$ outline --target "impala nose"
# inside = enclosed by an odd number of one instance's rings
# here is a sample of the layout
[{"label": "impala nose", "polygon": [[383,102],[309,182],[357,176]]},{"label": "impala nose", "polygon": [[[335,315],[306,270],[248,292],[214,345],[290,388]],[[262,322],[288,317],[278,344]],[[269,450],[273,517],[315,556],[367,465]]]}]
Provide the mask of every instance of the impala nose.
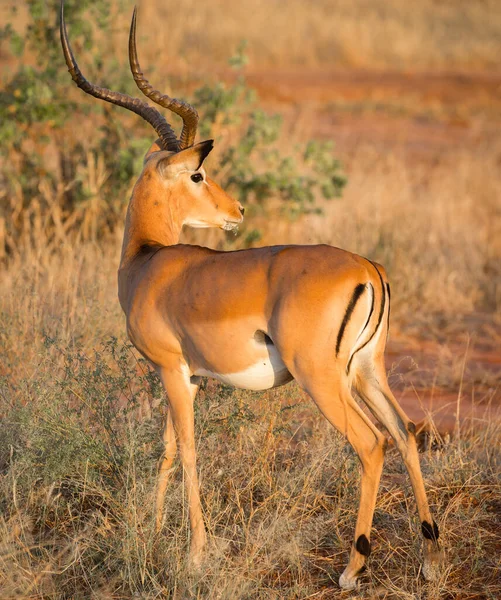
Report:
[{"label": "impala nose", "polygon": [[242,216],[244,216],[245,210],[246,209],[240,206],[239,209]]}]

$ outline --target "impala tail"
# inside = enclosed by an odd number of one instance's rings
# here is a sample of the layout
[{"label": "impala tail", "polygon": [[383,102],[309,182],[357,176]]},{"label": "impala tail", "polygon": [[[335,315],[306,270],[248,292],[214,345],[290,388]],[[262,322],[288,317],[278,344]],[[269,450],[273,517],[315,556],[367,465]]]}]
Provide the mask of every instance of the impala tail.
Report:
[{"label": "impala tail", "polygon": [[[349,375],[357,357],[361,357],[368,353],[372,354],[382,338],[385,339],[384,331],[388,332],[390,311],[390,286],[385,280],[384,268],[369,261],[376,276],[373,281],[358,284],[355,288],[345,311],[337,337],[335,351],[337,358],[342,350],[343,341],[348,337],[353,340],[346,364],[346,374]],[[347,336],[348,330],[353,327],[357,322],[359,326],[358,331],[354,331],[351,336]]]}]

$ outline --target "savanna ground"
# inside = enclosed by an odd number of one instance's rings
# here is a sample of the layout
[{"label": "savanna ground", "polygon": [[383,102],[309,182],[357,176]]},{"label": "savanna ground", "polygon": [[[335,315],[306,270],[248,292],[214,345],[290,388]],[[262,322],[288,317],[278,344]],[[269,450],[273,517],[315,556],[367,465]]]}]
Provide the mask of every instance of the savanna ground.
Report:
[{"label": "savanna ground", "polygon": [[[207,560],[196,576],[186,569],[189,529],[183,494],[183,472],[177,464],[169,490],[162,535],[153,535],[152,512],[164,401],[157,380],[129,346],[115,291],[124,209],[151,133],[117,108],[84,109],[94,101],[73,89],[64,67],[57,63],[57,84],[43,87],[38,69],[50,74],[51,49],[58,55],[55,4],[30,0],[13,15],[4,1],[2,19],[35,40],[20,51],[19,39],[2,29],[2,145],[0,193],[0,598],[128,598],[295,599],[365,598],[492,599],[501,597],[500,383],[501,377],[501,10],[496,2],[373,0],[333,2],[143,2],[140,8],[140,57],[155,84],[189,97],[206,82],[210,88],[197,96],[217,145],[211,163],[221,182],[246,199],[248,228],[234,240],[219,232],[185,234],[185,241],[227,249],[273,243],[331,243],[384,263],[392,281],[392,324],[386,360],[394,393],[421,427],[422,467],[447,558],[439,582],[427,584],[420,578],[419,524],[409,483],[394,447],[389,450],[375,514],[369,568],[357,593],[340,592],[336,583],[349,554],[358,500],[359,466],[355,456],[294,384],[263,394],[239,392],[207,381],[197,399],[197,437],[202,496],[210,542]],[[107,85],[124,83],[126,34],[131,8],[128,2],[113,2],[106,36],[94,30],[95,45],[82,43],[95,17],[91,12],[75,31],[75,48],[83,70]],[[260,142],[287,154],[313,138],[334,140],[341,171],[326,147],[318,146],[315,157],[339,175],[327,192],[305,193],[304,179],[315,171],[299,151],[294,168],[262,152],[241,150],[261,124]],[[248,39],[246,83],[224,65],[242,39]],[[253,105],[282,115],[283,125],[249,113],[244,98],[250,86],[259,94]],[[292,190],[268,176],[274,165],[296,185]],[[37,66],[15,79],[20,63]],[[234,147],[239,160],[226,161],[224,152]],[[99,61],[98,46],[104,45],[110,56]],[[72,6],[68,1],[67,17],[71,38]],[[36,60],[45,47],[48,60]]]}]

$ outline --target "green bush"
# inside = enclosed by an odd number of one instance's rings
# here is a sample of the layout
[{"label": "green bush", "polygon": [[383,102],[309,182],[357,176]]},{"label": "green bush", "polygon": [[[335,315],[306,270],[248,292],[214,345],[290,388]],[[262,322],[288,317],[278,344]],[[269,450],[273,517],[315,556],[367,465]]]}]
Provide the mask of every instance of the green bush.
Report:
[{"label": "green bush", "polygon": [[[83,96],[70,80],[60,46],[58,16],[59,0],[29,0],[27,31],[23,36],[8,23],[0,32],[0,39],[17,61],[17,67],[7,74],[0,95],[0,136],[4,142],[1,149],[0,195],[7,199],[0,210],[7,227],[6,255],[16,250],[27,220],[19,217],[23,207],[30,223],[41,215],[47,235],[62,222],[65,233],[78,232],[81,238],[100,238],[121,224],[125,205],[135,178],[140,173],[143,155],[154,138],[149,126],[132,115],[106,104]],[[292,144],[284,138],[282,118],[262,110],[241,74],[233,85],[218,83],[203,86],[194,92],[192,101],[201,115],[200,138],[214,137],[220,142],[214,170],[222,185],[248,205],[255,214],[268,214],[270,200],[280,202],[282,216],[293,219],[303,214],[320,211],[317,199],[338,197],[345,183],[339,164],[332,154],[332,144],[310,141],[305,144]],[[76,2],[67,0],[65,13],[75,54],[89,80],[134,95],[138,93],[128,69],[107,58],[111,47],[110,0]],[[249,245],[260,238],[260,231],[243,229],[239,244]],[[229,64],[241,70],[247,60],[243,43]],[[230,133],[221,142],[220,127],[225,126]],[[95,39],[97,30],[106,34]]]}]

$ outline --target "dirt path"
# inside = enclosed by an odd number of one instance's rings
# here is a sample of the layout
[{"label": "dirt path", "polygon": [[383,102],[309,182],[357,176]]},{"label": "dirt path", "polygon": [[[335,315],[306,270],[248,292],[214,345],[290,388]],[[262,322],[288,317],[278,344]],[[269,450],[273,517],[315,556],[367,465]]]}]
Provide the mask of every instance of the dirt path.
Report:
[{"label": "dirt path", "polygon": [[[409,339],[389,343],[387,353],[387,364],[395,394],[409,416],[417,423],[427,422],[431,418],[440,433],[452,432],[458,423],[463,430],[487,424],[492,418],[501,419],[501,355],[495,352],[487,353],[469,349],[457,343],[450,344],[445,349],[436,343],[424,343],[417,338]],[[462,376],[447,383],[441,382],[440,365],[448,369],[457,367],[457,361],[464,365]]]},{"label": "dirt path", "polygon": [[362,143],[371,143],[387,148],[396,146],[409,152],[413,159],[456,149],[460,145],[487,143],[494,137],[501,137],[501,72],[488,74],[460,73],[429,74],[423,73],[382,73],[363,71],[343,71],[263,72],[255,71],[247,76],[249,84],[257,90],[261,98],[287,115],[292,123],[300,119],[309,120],[312,136],[335,140],[337,147],[348,152]]},{"label": "dirt path", "polygon": [[276,101],[286,104],[305,102],[326,103],[341,100],[359,101],[365,104],[371,101],[393,98],[401,101],[409,96],[425,106],[438,102],[441,104],[471,107],[494,106],[501,109],[501,72],[487,74],[465,73],[420,73],[388,72],[320,70],[316,71],[253,71],[246,76],[250,85],[257,89],[262,99]]},{"label": "dirt path", "polygon": [[473,315],[469,320],[457,324],[456,330],[450,330],[424,340],[417,335],[397,333],[391,336],[388,345],[386,359],[390,382],[396,396],[412,419],[419,423],[426,423],[431,417],[440,434],[450,433],[459,425],[462,430],[484,426],[494,419],[501,419],[501,323],[488,315]]}]

